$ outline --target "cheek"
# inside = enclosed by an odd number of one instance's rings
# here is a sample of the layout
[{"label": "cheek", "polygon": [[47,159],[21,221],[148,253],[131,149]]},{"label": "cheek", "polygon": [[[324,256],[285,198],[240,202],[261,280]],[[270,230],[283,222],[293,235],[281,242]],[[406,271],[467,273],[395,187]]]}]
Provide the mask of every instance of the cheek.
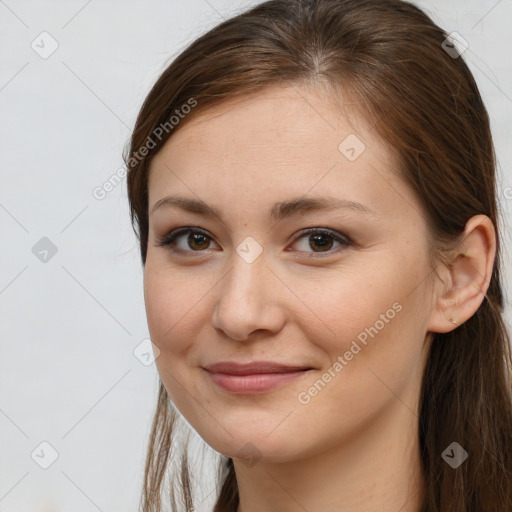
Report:
[{"label": "cheek", "polygon": [[308,339],[327,355],[330,365],[334,364],[340,355],[344,360],[336,368],[340,373],[356,375],[360,369],[366,372],[372,366],[409,371],[408,365],[416,360],[422,344],[417,342],[422,336],[420,323],[422,286],[411,293],[419,281],[418,270],[400,263],[398,258],[379,258],[374,260],[373,265],[365,265],[364,270],[348,269],[336,276],[336,280],[331,279],[321,282],[301,284],[297,295],[302,298],[305,306],[300,305],[296,312],[296,318],[300,319],[300,328]]},{"label": "cheek", "polygon": [[333,331],[333,335],[322,323],[316,322],[316,334],[303,323],[302,328],[308,339],[326,355],[326,365],[298,390],[296,401],[305,426],[325,422],[326,438],[336,439],[363,426],[372,424],[377,416],[392,404],[402,402],[413,411],[415,406],[414,385],[420,375],[422,366],[421,358],[422,336],[417,324],[417,310],[406,296],[408,291],[400,293],[395,289],[390,291],[386,286],[375,287],[371,296],[354,295],[350,300],[341,293],[333,295],[338,305],[325,300],[317,302],[318,310],[329,311],[329,315],[323,315],[323,320]]},{"label": "cheek", "polygon": [[169,397],[179,410],[185,412],[187,416],[193,412],[190,401],[190,393],[194,396],[198,395],[194,382],[190,380],[186,357],[192,346],[199,323],[194,316],[194,304],[199,306],[198,302],[204,292],[195,291],[189,280],[185,283],[176,278],[176,273],[168,269],[163,269],[158,272],[154,271],[145,272],[144,291],[147,321],[151,339],[161,352],[155,361],[156,367]]},{"label": "cheek", "polygon": [[[419,286],[421,271],[419,267],[400,265],[398,258],[392,258],[387,266],[381,258],[379,265],[375,264],[372,271],[367,271],[360,275],[346,275],[324,295],[316,294],[315,311],[321,312],[321,322],[316,321],[317,333],[324,332],[322,338],[310,331],[307,337],[327,354],[329,361],[328,367],[310,383],[311,388],[303,390],[302,403],[311,403],[320,414],[329,414],[329,404],[336,403],[340,405],[335,414],[341,422],[350,421],[343,417],[345,411],[351,411],[357,417],[369,416],[397,394],[405,393],[408,397],[405,401],[413,403],[414,397],[410,393],[410,384],[416,380],[422,367],[424,333],[421,316],[424,312],[423,303],[426,287]],[[302,329],[307,330],[305,322]]]},{"label": "cheek", "polygon": [[159,348],[163,354],[170,352],[176,353],[186,350],[190,337],[190,333],[194,328],[194,322],[191,321],[194,315],[194,307],[198,302],[202,294],[194,290],[193,282],[180,280],[175,272],[163,269],[156,271],[146,268],[144,283],[144,296],[148,326],[152,340]]},{"label": "cheek", "polygon": [[[371,326],[380,319],[380,315],[386,313],[403,294],[397,285],[394,272],[389,268],[385,268],[381,261],[381,266],[367,266],[363,269],[346,268],[339,272],[334,271],[327,273],[317,280],[297,280],[294,287],[303,304],[296,307],[302,311],[296,318],[304,318],[303,324],[304,328],[314,324],[317,331],[321,331],[323,339],[330,340],[332,347],[342,348],[367,327]],[[391,310],[388,315],[393,317],[395,311]],[[311,340],[316,340],[314,335]]]}]

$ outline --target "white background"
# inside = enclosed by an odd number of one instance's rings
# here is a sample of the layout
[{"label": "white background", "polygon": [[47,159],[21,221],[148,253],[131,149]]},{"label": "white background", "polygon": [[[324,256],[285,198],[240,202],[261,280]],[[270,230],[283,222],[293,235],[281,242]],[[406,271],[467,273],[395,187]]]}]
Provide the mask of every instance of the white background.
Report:
[{"label": "white background", "polygon": [[[138,248],[129,220],[125,180],[102,200],[95,199],[91,191],[109,179],[122,165],[121,154],[145,95],[171,58],[191,40],[228,16],[256,2],[218,0],[114,1],[48,1],[0,0],[0,148],[1,152],[0,223],[1,234],[0,269],[0,512],[137,511],[148,435],[158,387],[158,376],[154,365],[144,366],[132,352],[148,335],[142,289],[142,270]],[[427,0],[418,3],[448,32],[457,31],[470,43],[465,57],[475,75],[490,114],[498,158],[503,219],[509,221],[512,200],[511,167],[512,91],[511,32],[512,4],[511,0]],[[60,455],[48,469],[42,469],[30,456],[43,440],[51,444]],[[40,57],[30,45],[45,30],[58,42],[58,48],[47,60]],[[508,324],[511,318],[511,291],[510,231],[506,225],[504,252]],[[59,251],[44,264],[31,251],[42,237],[48,237]]]}]

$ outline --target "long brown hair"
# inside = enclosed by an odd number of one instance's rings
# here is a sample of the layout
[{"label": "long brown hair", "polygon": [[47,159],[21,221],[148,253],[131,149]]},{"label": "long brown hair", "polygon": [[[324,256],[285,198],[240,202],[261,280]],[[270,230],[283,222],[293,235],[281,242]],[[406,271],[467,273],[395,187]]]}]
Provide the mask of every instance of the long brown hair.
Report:
[{"label": "long brown hair", "polygon": [[[443,261],[444,252],[458,240],[469,218],[480,213],[488,216],[497,230],[497,250],[490,284],[481,306],[471,318],[450,332],[434,335],[423,377],[418,431],[426,492],[422,512],[512,512],[512,366],[510,341],[502,315],[504,304],[500,274],[501,262],[495,156],[488,115],[473,77],[460,52],[444,42],[449,36],[418,7],[400,0],[269,0],[225,21],[195,40],[167,66],[146,98],[138,116],[128,149],[124,153],[132,224],[140,244],[142,262],[145,266],[148,238],[148,164],[171,135],[200,112],[226,100],[259,91],[272,85],[325,83],[352,92],[363,115],[400,158],[402,179],[415,191],[427,214],[431,261]],[[144,512],[162,511],[162,486],[171,455],[176,413],[161,382],[147,455],[141,505]],[[220,457],[218,498],[213,512],[237,511],[239,496],[232,458]],[[455,440],[470,454],[468,461],[453,470],[440,455]],[[181,465],[181,500],[188,511],[194,506],[186,448]],[[172,475],[171,504],[175,512],[174,483],[179,480]]]}]

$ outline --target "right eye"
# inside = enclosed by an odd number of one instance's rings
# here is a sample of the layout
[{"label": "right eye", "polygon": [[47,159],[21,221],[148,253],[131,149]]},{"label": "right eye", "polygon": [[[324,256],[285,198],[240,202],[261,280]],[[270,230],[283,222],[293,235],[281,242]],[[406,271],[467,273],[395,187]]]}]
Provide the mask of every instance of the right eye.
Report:
[{"label": "right eye", "polygon": [[[157,241],[157,246],[169,246],[171,251],[177,253],[182,254],[194,252],[205,252],[205,251],[213,240],[206,232],[199,228],[193,227],[185,227],[183,228],[175,229]],[[185,243],[188,248],[179,246],[178,240],[184,237]],[[184,235],[188,235],[186,239]]]}]

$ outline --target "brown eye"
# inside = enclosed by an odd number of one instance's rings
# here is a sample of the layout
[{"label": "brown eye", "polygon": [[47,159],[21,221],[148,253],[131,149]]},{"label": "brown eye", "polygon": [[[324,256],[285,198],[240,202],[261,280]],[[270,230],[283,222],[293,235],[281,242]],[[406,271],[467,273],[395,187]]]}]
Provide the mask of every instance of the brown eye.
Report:
[{"label": "brown eye", "polygon": [[305,239],[306,243],[303,243],[302,247],[299,251],[312,253],[307,249],[312,249],[313,254],[319,253],[317,254],[326,253],[331,254],[338,252],[336,249],[332,250],[335,243],[339,244],[338,248],[340,247],[347,247],[352,245],[351,239],[335,231],[327,229],[316,229],[310,229],[302,233],[302,235],[297,238],[295,243]]},{"label": "brown eye", "polygon": [[192,232],[188,235],[187,242],[191,248],[194,247],[199,250],[207,248],[209,244],[208,240],[210,240],[208,236],[203,235],[205,234]]},{"label": "brown eye", "polygon": [[[172,250],[179,253],[204,252],[204,250],[209,248],[212,238],[208,236],[205,232],[196,228],[181,228],[172,232],[157,242],[156,246],[171,246]],[[184,239],[185,241],[181,247],[179,245],[179,239]],[[186,239],[184,235],[188,235]]]},{"label": "brown eye", "polygon": [[331,236],[327,234],[323,233],[321,234],[309,235],[309,246],[313,249],[319,247],[321,252],[327,251],[331,249],[333,245],[333,240]]}]

